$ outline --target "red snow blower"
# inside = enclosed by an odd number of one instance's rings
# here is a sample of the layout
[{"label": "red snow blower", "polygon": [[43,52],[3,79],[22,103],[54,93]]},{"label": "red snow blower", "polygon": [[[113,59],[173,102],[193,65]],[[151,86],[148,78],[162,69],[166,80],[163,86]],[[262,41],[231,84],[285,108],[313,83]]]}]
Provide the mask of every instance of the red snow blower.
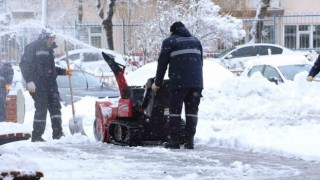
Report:
[{"label": "red snow blower", "polygon": [[[118,103],[113,103],[108,101],[96,102],[95,107],[94,133],[96,140],[119,145],[123,145],[134,146],[151,144],[153,145],[157,145],[167,141],[169,133],[168,128],[169,106],[169,101],[170,93],[168,85],[169,85],[169,80],[165,80],[163,84],[155,94],[151,89],[151,86],[154,80],[153,78],[148,79],[145,86],[128,86],[124,76],[125,66],[122,65],[115,62],[114,58],[102,52],[103,57],[110,67],[114,74],[119,88],[121,97],[118,101]],[[180,142],[184,144],[185,138],[185,123],[182,119],[181,124],[181,133]]]}]

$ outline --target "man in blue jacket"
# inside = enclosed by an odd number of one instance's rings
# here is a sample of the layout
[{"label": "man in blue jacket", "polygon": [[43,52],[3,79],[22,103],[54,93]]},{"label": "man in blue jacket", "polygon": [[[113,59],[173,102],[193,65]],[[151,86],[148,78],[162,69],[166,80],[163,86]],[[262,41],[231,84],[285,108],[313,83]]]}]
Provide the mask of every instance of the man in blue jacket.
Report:
[{"label": "man in blue jacket", "polygon": [[6,97],[8,93],[9,93],[13,78],[14,72],[11,64],[9,63],[4,63],[2,67],[0,67],[0,122],[5,122],[6,120]]},{"label": "man in blue jacket", "polygon": [[49,110],[53,132],[52,137],[54,139],[60,139],[63,135],[61,113],[61,109],[60,98],[57,84],[56,79],[58,75],[72,75],[73,70],[55,67],[54,56],[54,48],[57,47],[54,41],[55,36],[52,32],[44,31],[39,37],[38,39],[32,42],[25,47],[25,51],[20,64],[21,71],[24,78],[27,84],[27,89],[34,100],[35,110],[32,135],[31,142],[40,142],[45,140],[42,137],[45,130],[46,124],[47,110]]},{"label": "man in blue jacket", "polygon": [[201,42],[196,37],[192,36],[182,22],[174,22],[170,28],[171,36],[167,38],[163,41],[159,58],[158,63],[155,82],[152,86],[153,91],[156,92],[158,88],[162,85],[163,80],[168,64],[169,66],[169,85],[171,93],[169,109],[170,113],[169,118],[169,135],[170,133],[169,141],[163,144],[164,148],[176,149],[180,148],[179,140],[181,132],[180,127],[181,115],[183,103],[185,107],[186,123],[186,142],[184,147],[187,149],[194,149],[194,136],[196,132],[196,128],[198,119],[198,107],[200,103],[200,98],[202,97],[203,81],[203,74],[202,70],[203,66],[203,54]]}]

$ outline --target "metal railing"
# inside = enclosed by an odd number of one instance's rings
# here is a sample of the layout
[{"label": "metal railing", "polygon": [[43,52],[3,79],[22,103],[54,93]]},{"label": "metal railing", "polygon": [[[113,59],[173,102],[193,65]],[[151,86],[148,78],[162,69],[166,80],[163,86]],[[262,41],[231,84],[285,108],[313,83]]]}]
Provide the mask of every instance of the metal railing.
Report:
[{"label": "metal railing", "polygon": [[[275,16],[263,19],[243,19],[244,28],[247,33],[246,37],[240,42],[238,44],[246,43],[250,41],[250,31],[255,21],[263,21],[263,32],[264,36],[262,37],[261,42],[268,43],[278,44],[294,50],[312,51],[310,50],[320,51],[320,14],[299,14],[297,15],[275,15]],[[55,27],[56,29],[64,32],[68,35],[90,45],[102,48],[107,48],[106,37],[104,30],[101,25],[101,23],[86,23],[79,24],[75,23],[74,26],[62,27]],[[124,54],[139,53],[139,49],[137,41],[136,32],[143,26],[140,24],[126,24],[124,21],[119,23],[114,23],[113,32],[115,50]],[[0,36],[0,60],[6,61],[19,60],[25,45],[32,39],[29,37],[20,37],[9,35],[7,36]],[[216,49],[212,49],[212,52],[218,52],[223,50],[224,45],[217,45]],[[25,36],[30,35],[26,31]],[[74,48],[79,48],[75,46]]]}]

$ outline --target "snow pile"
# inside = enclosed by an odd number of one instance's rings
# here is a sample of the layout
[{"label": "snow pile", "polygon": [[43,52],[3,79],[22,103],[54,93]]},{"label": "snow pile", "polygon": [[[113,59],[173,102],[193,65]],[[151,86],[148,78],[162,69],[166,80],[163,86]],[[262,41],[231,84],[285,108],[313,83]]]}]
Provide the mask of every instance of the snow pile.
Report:
[{"label": "snow pile", "polygon": [[258,75],[252,78],[238,77],[223,83],[218,90],[204,90],[203,97],[199,110],[199,120],[196,137],[201,144],[206,144],[212,146],[221,146],[260,152],[273,153],[289,156],[296,156],[308,160],[320,160],[320,142],[316,139],[320,139],[320,110],[318,90],[320,87],[320,83],[314,82],[311,83],[306,81],[307,72],[296,75],[295,81],[279,85],[270,82]]},{"label": "snow pile", "polygon": [[[221,66],[215,63],[210,61],[204,60],[203,68],[204,80],[204,85],[206,89],[211,89],[218,88],[221,83],[235,76],[232,73]],[[132,86],[144,86],[149,78],[153,78],[156,76],[157,62],[153,62],[143,66],[132,73],[130,73],[125,77],[127,81],[128,84]],[[169,79],[168,76],[168,71],[167,69],[164,79]]]},{"label": "snow pile", "polygon": [[21,157],[20,155],[6,153],[6,154],[1,154],[4,153],[0,151],[0,155],[1,153],[0,160],[0,168],[1,172],[10,172],[14,170],[15,171],[19,171],[23,174],[28,175],[28,174],[32,174],[36,171],[39,171],[40,169],[38,165],[31,160],[25,157]]},{"label": "snow pile", "polygon": [[31,130],[28,126],[21,124],[14,123],[0,122],[0,135],[2,135],[14,133],[31,133],[32,129]]}]

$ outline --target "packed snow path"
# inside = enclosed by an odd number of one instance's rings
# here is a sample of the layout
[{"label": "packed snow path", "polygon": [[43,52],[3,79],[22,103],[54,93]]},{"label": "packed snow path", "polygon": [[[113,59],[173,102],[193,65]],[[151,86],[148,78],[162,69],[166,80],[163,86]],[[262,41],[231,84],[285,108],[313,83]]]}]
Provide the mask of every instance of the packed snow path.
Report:
[{"label": "packed snow path", "polygon": [[[141,147],[123,147],[99,142],[85,141],[80,136],[81,142],[73,143],[64,140],[41,143],[20,142],[8,144],[3,148],[12,149],[15,145],[16,152],[22,158],[32,159],[40,168],[44,175],[44,179],[185,179],[289,179],[315,179],[319,178],[320,163],[311,162],[274,155],[248,152],[231,149],[219,148],[197,145],[195,150],[170,150],[155,146]],[[72,138],[77,137],[66,137],[65,139]]]}]

